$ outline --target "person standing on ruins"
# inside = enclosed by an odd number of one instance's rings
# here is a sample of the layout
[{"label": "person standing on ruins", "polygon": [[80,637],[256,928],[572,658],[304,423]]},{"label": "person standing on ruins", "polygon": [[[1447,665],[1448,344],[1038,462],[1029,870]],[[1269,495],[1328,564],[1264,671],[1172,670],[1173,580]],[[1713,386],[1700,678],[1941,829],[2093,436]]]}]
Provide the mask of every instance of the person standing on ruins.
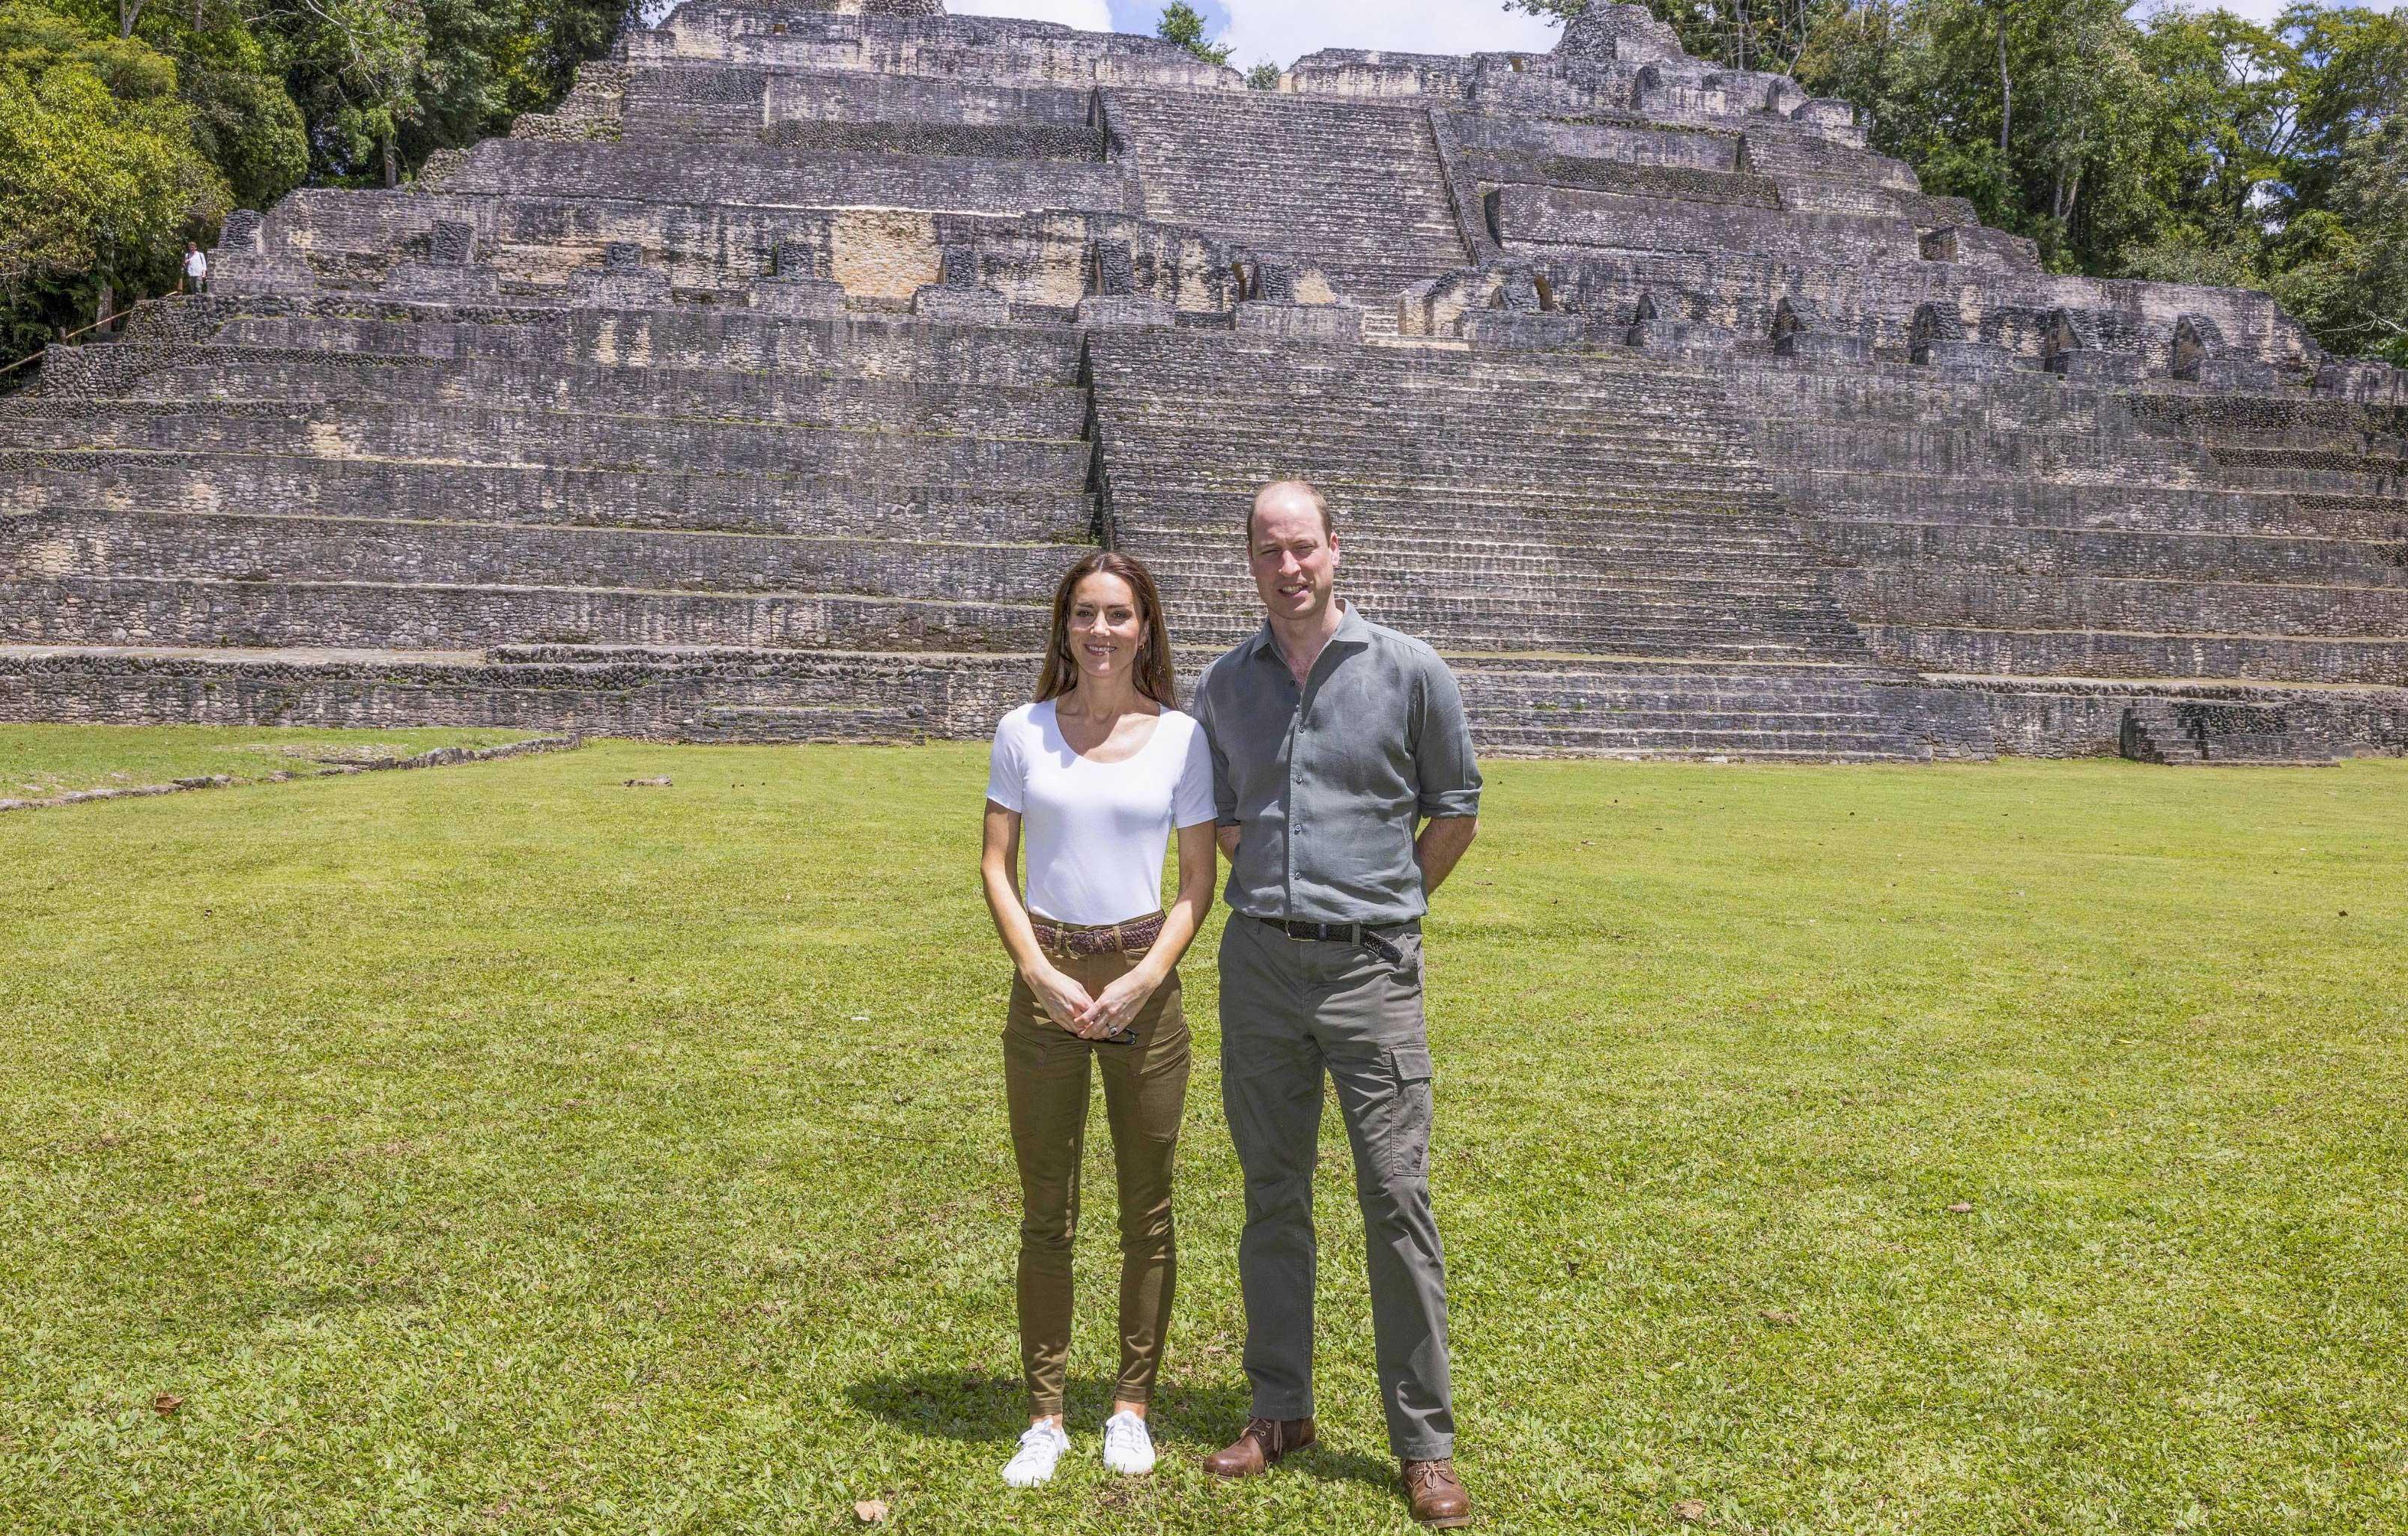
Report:
[{"label": "person standing on ruins", "polygon": [[1196,704],[1211,749],[1220,846],[1232,864],[1226,894],[1232,912],[1220,946],[1223,1097],[1244,1179],[1246,1216],[1238,1262],[1249,1328],[1244,1359],[1253,1393],[1252,1418],[1237,1441],[1207,1460],[1208,1471],[1232,1477],[1256,1474],[1315,1439],[1312,1378],[1316,1246],[1311,1208],[1326,1071],[1334,1082],[1350,1141],[1365,1226],[1378,1369],[1389,1436],[1416,1519],[1440,1528],[1469,1523],[1469,1500],[1455,1472],[1442,1252],[1426,1183],[1434,1075],[1424,1023],[1420,923],[1435,892],[1473,840],[1482,782],[1455,679],[1430,646],[1368,621],[1333,592],[1340,551],[1326,499],[1306,481],[1283,480],[1262,487],[1247,518],[1248,559],[1267,617],[1263,629],[1214,661],[1198,682]]},{"label": "person standing on ruins", "polygon": [[[1171,1205],[1173,1159],[1190,1070],[1190,1041],[1175,968],[1209,912],[1215,868],[1211,763],[1196,719],[1176,710],[1169,641],[1155,585],[1141,563],[1099,550],[1075,563],[1058,583],[1036,701],[1007,713],[995,733],[984,815],[982,883],[995,923],[1016,969],[1002,1042],[1010,1127],[1024,1195],[1016,1299],[1031,1423],[1002,1473],[1008,1486],[1046,1483],[1068,1447],[1063,1401],[1073,1297],[1072,1256],[1092,1068],[1100,1071],[1114,1155],[1120,1224],[1120,1371],[1101,1442],[1106,1467],[1128,1476],[1150,1472],[1156,1459],[1146,1419],[1174,1292],[1176,1249]],[[1165,852],[1175,827],[1179,858],[1177,897],[1166,913],[1161,902]],[[1027,848],[1025,898],[1018,873],[1024,832]]]}]

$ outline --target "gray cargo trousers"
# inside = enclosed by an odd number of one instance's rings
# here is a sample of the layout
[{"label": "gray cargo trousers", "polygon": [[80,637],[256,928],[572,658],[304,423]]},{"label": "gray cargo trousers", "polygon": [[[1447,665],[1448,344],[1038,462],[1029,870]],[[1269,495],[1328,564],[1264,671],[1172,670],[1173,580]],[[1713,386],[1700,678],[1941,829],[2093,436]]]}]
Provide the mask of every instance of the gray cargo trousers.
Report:
[{"label": "gray cargo trousers", "polygon": [[1377,1365],[1392,1451],[1407,1460],[1450,1457],[1454,1442],[1442,1252],[1427,1188],[1427,1153],[1432,1123],[1432,1070],[1423,1015],[1419,932],[1397,936],[1401,965],[1349,943],[1295,940],[1245,915],[1231,915],[1220,946],[1222,1083],[1226,1113],[1245,1180],[1246,1219],[1240,1248],[1240,1276],[1249,1328],[1244,1357],[1255,1416],[1289,1420],[1312,1414],[1313,1310],[1317,1251],[1312,1220],[1312,1187],[1326,1070],[1336,1088],[1353,1152],[1357,1196],[1365,1222]]}]

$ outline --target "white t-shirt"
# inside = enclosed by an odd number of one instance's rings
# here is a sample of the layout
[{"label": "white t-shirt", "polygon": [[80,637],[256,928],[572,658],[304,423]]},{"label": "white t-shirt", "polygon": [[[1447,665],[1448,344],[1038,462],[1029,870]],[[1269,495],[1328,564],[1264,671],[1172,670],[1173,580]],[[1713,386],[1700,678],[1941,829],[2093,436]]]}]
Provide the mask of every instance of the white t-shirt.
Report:
[{"label": "white t-shirt", "polygon": [[208,270],[208,260],[204,253],[196,250],[187,252],[184,261],[184,269],[187,275],[196,277],[205,276]]},{"label": "white t-shirt", "polygon": [[998,724],[992,747],[987,799],[1021,814],[1026,866],[1025,902],[1032,914],[1066,924],[1114,924],[1161,911],[1162,876],[1170,830],[1216,820],[1210,749],[1195,717],[1165,708],[1146,745],[1126,760],[1101,764],[1077,754],[1060,732],[1054,700],[1015,708]]}]

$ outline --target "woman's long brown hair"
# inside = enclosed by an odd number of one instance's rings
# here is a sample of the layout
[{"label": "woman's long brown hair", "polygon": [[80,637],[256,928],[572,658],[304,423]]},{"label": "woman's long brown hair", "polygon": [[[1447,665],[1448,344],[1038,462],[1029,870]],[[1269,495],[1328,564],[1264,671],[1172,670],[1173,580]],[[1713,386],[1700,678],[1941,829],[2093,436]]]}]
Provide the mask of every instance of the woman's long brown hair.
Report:
[{"label": "woman's long brown hair", "polygon": [[1041,702],[1071,692],[1080,671],[1070,653],[1068,628],[1070,609],[1078,584],[1088,576],[1098,573],[1115,576],[1127,583],[1136,597],[1144,631],[1137,659],[1135,684],[1142,694],[1168,708],[1177,707],[1168,636],[1155,582],[1144,565],[1133,557],[1110,550],[1096,550],[1081,558],[1061,578],[1053,603],[1049,639],[1035,699]]}]

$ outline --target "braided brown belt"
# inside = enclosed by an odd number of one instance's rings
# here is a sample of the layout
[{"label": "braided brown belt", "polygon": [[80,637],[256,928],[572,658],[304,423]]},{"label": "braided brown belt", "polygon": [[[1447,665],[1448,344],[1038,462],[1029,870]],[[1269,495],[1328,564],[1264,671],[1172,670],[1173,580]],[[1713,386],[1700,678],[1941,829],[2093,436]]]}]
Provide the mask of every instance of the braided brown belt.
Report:
[{"label": "braided brown belt", "polygon": [[1032,926],[1039,943],[1047,952],[1074,956],[1084,956],[1109,953],[1129,953],[1147,949],[1157,940],[1165,922],[1165,914],[1159,912],[1112,925],[1096,927],[1073,927],[1032,918]]}]

